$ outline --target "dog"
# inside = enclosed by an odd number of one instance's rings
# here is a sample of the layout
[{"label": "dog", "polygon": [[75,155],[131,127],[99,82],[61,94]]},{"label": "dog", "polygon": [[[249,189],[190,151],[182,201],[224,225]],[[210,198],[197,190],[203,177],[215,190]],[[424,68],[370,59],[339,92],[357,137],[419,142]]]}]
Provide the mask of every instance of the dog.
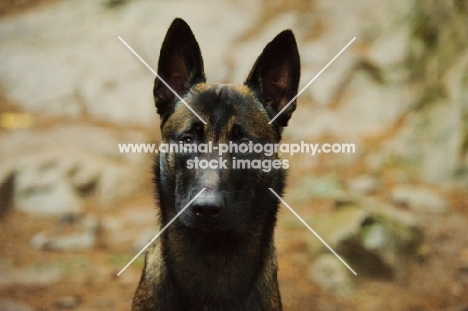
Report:
[{"label": "dog", "polygon": [[[216,152],[159,152],[155,158],[154,177],[156,198],[159,203],[159,223],[161,228],[182,212],[147,250],[143,272],[133,300],[132,311],[217,310],[266,310],[270,311],[283,310],[278,286],[276,253],[273,238],[279,202],[269,188],[281,195],[285,184],[285,165],[271,169],[247,167],[235,167],[236,161],[280,161],[276,152],[270,156],[260,153],[231,150],[221,156]],[[207,84],[200,48],[189,26],[181,19],[177,18],[171,24],[162,45],[158,65],[158,76],[155,81],[153,92],[161,129],[162,143],[179,144],[183,149],[204,144],[234,143],[245,149],[252,144],[278,144],[282,133],[296,107],[295,101],[288,105],[297,93],[300,74],[300,60],[295,38],[291,30],[286,30],[277,35],[265,48],[257,60],[243,85]],[[210,162],[210,167],[189,169],[187,163],[194,160]],[[287,106],[273,122],[268,122]]]}]

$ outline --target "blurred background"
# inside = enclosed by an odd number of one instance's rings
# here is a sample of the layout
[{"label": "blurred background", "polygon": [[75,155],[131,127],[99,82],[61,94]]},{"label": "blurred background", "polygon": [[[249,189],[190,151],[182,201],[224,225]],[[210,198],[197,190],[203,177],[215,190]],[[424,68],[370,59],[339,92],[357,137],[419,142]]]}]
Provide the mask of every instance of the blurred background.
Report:
[{"label": "blurred background", "polygon": [[298,107],[283,135],[285,143],[352,143],[357,146],[354,154],[284,155],[290,162],[289,181],[285,199],[358,273],[355,277],[283,206],[280,210],[276,241],[279,260],[279,280],[285,310],[431,310],[468,311],[468,15],[468,0],[356,0],[350,1],[326,0],[205,0],[199,1],[177,0],[0,0],[0,311],[53,310],[129,310],[144,261],[140,258],[119,277],[115,276],[155,233],[156,211],[152,196],[151,154],[120,154],[117,143],[159,143],[159,125],[152,98],[153,74],[116,38],[120,35],[156,70],[159,50],[168,26],[176,16],[186,19],[200,43],[209,82],[242,83],[263,47],[280,31],[292,28],[297,38],[302,68],[301,89],[355,36],[356,40],[298,99]]}]

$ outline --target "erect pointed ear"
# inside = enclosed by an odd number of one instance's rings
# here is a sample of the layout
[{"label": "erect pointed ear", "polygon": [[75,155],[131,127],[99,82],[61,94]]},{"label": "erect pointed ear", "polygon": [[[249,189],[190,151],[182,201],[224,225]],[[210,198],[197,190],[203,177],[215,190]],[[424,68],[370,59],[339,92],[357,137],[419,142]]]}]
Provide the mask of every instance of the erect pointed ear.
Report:
[{"label": "erect pointed ear", "polygon": [[[258,94],[257,95],[272,118],[280,111],[296,96],[300,77],[300,59],[295,38],[291,30],[285,30],[275,37],[265,48],[256,61],[245,83]],[[288,121],[296,107],[296,101],[294,101],[275,119],[273,123],[281,127],[287,126]]]},{"label": "erect pointed ear", "polygon": [[[161,48],[158,66],[158,76],[162,79],[181,97],[185,95],[190,89],[194,85],[205,81],[203,61],[199,46],[190,28],[184,20],[177,18],[172,23],[168,30]],[[173,109],[175,94],[158,78],[156,78],[153,90],[153,94],[155,98],[158,113],[163,117]]]}]

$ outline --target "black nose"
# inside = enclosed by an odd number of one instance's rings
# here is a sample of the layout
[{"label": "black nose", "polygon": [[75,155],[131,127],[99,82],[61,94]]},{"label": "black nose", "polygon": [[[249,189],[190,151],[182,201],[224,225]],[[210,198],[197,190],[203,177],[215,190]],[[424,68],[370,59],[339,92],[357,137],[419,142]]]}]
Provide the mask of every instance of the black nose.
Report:
[{"label": "black nose", "polygon": [[191,210],[195,217],[208,219],[215,218],[221,215],[224,206],[222,197],[219,192],[209,191],[205,191],[192,203]]}]

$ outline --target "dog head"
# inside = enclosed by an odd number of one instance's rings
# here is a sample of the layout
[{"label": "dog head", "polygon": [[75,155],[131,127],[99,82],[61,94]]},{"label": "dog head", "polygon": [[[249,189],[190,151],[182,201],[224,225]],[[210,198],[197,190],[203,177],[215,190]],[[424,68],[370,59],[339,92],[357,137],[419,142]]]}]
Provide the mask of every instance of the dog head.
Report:
[{"label": "dog head", "polygon": [[[163,143],[181,146],[182,150],[159,154],[156,173],[163,218],[173,217],[187,205],[201,189],[205,189],[179,217],[181,225],[204,231],[222,231],[243,230],[259,222],[276,220],[277,201],[268,190],[269,186],[281,194],[284,181],[284,164],[279,160],[276,152],[271,153],[247,151],[242,152],[233,148],[221,154],[219,149],[211,149],[211,152],[194,151],[196,146],[218,147],[222,144],[244,148],[255,145],[270,146],[280,141],[282,129],[286,126],[296,106],[296,102],[289,103],[297,93],[300,74],[300,62],[295,38],[290,30],[283,31],[268,44],[256,61],[244,84],[236,86],[206,83],[202,57],[199,46],[189,26],[182,19],[176,19],[170,26],[161,48],[158,71],[153,90],[157,111],[160,116]],[[257,166],[251,165],[255,159]],[[268,214],[273,217],[263,217]]]}]

